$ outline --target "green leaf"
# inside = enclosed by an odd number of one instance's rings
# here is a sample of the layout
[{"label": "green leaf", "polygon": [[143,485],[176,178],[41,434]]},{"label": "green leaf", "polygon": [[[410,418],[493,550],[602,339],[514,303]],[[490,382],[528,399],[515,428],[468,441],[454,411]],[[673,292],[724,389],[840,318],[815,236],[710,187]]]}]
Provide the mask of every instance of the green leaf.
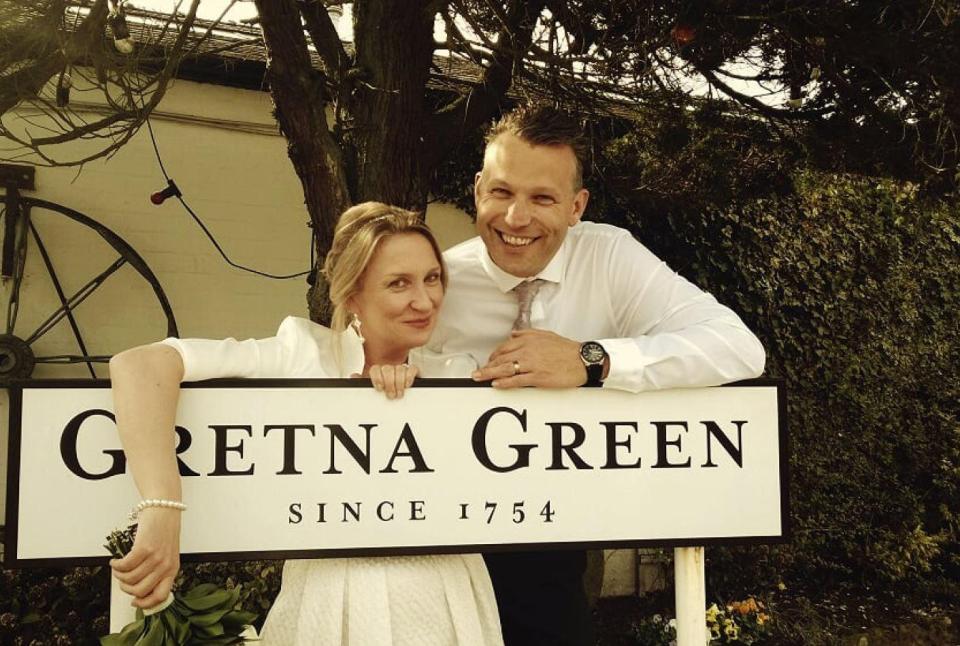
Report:
[{"label": "green leaf", "polygon": [[205,596],[219,589],[217,585],[210,583],[202,583],[192,588],[184,594],[179,596],[183,599],[191,599]]},{"label": "green leaf", "polygon": [[231,608],[220,608],[213,611],[202,614],[196,614],[189,617],[189,621],[192,625],[201,626],[209,626],[221,622],[221,619],[226,615],[231,612]]},{"label": "green leaf", "polygon": [[229,603],[232,598],[230,591],[219,589],[213,586],[213,591],[205,595],[184,596],[182,600],[185,605],[192,610],[197,611],[205,611]]},{"label": "green leaf", "polygon": [[238,634],[243,631],[244,627],[253,623],[257,617],[257,613],[248,612],[240,610],[236,610],[229,613],[222,618],[221,622],[228,632],[235,632]]},{"label": "green leaf", "polygon": [[152,616],[147,619],[147,629],[144,635],[136,642],[137,646],[166,646],[167,642],[167,632],[162,621],[157,620]]},{"label": "green leaf", "polygon": [[139,619],[126,625],[119,633],[114,633],[100,638],[101,646],[132,646],[137,643],[145,628],[143,619]]},{"label": "green leaf", "polygon": [[192,625],[192,631],[195,637],[217,637],[225,635],[224,627],[219,623],[214,623],[210,625]]},{"label": "green leaf", "polygon": [[158,615],[165,624],[167,632],[176,644],[185,644],[189,637],[190,633],[190,624],[188,620],[179,613],[175,611],[172,605]]}]

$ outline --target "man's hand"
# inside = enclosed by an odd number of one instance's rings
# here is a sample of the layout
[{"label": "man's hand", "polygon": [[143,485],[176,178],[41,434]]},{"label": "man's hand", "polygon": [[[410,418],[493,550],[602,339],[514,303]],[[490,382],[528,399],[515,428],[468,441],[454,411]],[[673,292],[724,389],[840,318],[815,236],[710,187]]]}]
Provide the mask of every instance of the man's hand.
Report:
[{"label": "man's hand", "polygon": [[494,387],[503,389],[530,386],[550,388],[565,388],[578,387],[587,382],[586,369],[579,355],[580,343],[548,331],[532,329],[511,332],[510,338],[500,345],[491,355],[487,364],[472,374],[474,381],[491,381]]}]

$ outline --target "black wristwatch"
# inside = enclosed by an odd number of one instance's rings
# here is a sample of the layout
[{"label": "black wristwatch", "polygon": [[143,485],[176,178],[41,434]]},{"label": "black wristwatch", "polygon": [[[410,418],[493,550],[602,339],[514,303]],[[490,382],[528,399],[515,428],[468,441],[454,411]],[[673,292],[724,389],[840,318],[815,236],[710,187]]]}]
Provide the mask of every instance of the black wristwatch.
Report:
[{"label": "black wristwatch", "polygon": [[584,386],[602,386],[604,365],[608,355],[602,345],[595,341],[588,341],[581,344],[580,349],[580,357],[586,369],[587,375],[587,380]]}]

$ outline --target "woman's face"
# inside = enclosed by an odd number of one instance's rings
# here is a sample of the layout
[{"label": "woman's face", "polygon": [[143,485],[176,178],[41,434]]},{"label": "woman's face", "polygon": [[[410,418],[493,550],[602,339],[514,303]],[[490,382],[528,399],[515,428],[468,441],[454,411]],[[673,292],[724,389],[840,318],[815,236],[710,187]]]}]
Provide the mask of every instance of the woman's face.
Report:
[{"label": "woman's face", "polygon": [[444,291],[441,279],[441,265],[426,237],[416,233],[406,233],[386,237],[381,240],[362,278],[360,290],[348,300],[348,309],[359,316],[368,351],[381,353],[393,350],[405,352],[412,348],[424,345],[428,340],[435,326]]}]

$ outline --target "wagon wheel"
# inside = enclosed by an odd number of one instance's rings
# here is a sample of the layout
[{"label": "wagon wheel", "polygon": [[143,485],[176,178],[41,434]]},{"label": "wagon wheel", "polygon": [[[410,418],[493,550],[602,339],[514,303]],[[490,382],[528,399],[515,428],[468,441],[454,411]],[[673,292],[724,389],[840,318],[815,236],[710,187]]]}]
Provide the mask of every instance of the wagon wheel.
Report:
[{"label": "wagon wheel", "polygon": [[[174,314],[157,278],[141,256],[127,243],[107,227],[85,215],[67,207],[43,200],[21,196],[15,187],[8,186],[2,211],[3,227],[0,231],[2,239],[2,283],[0,293],[0,323],[0,387],[11,380],[30,377],[37,364],[86,364],[91,377],[98,378],[93,364],[109,362],[111,354],[100,347],[91,348],[102,352],[91,352],[76,316],[76,309],[123,267],[129,265],[151,288],[165,320],[166,336],[178,336]],[[116,259],[106,261],[107,266],[68,295],[55,267],[65,263],[54,261],[35,221],[42,221],[55,217],[59,223],[65,218],[96,234],[117,253]],[[55,303],[59,303],[49,315],[41,314],[39,325],[24,323],[21,310],[25,295],[22,289],[27,275],[28,257],[33,267],[41,263],[56,295]],[[73,353],[51,353],[44,341],[50,331],[64,321],[68,323],[78,350]],[[158,323],[150,340],[159,336],[161,329]],[[30,280],[31,286],[39,281]]]}]

